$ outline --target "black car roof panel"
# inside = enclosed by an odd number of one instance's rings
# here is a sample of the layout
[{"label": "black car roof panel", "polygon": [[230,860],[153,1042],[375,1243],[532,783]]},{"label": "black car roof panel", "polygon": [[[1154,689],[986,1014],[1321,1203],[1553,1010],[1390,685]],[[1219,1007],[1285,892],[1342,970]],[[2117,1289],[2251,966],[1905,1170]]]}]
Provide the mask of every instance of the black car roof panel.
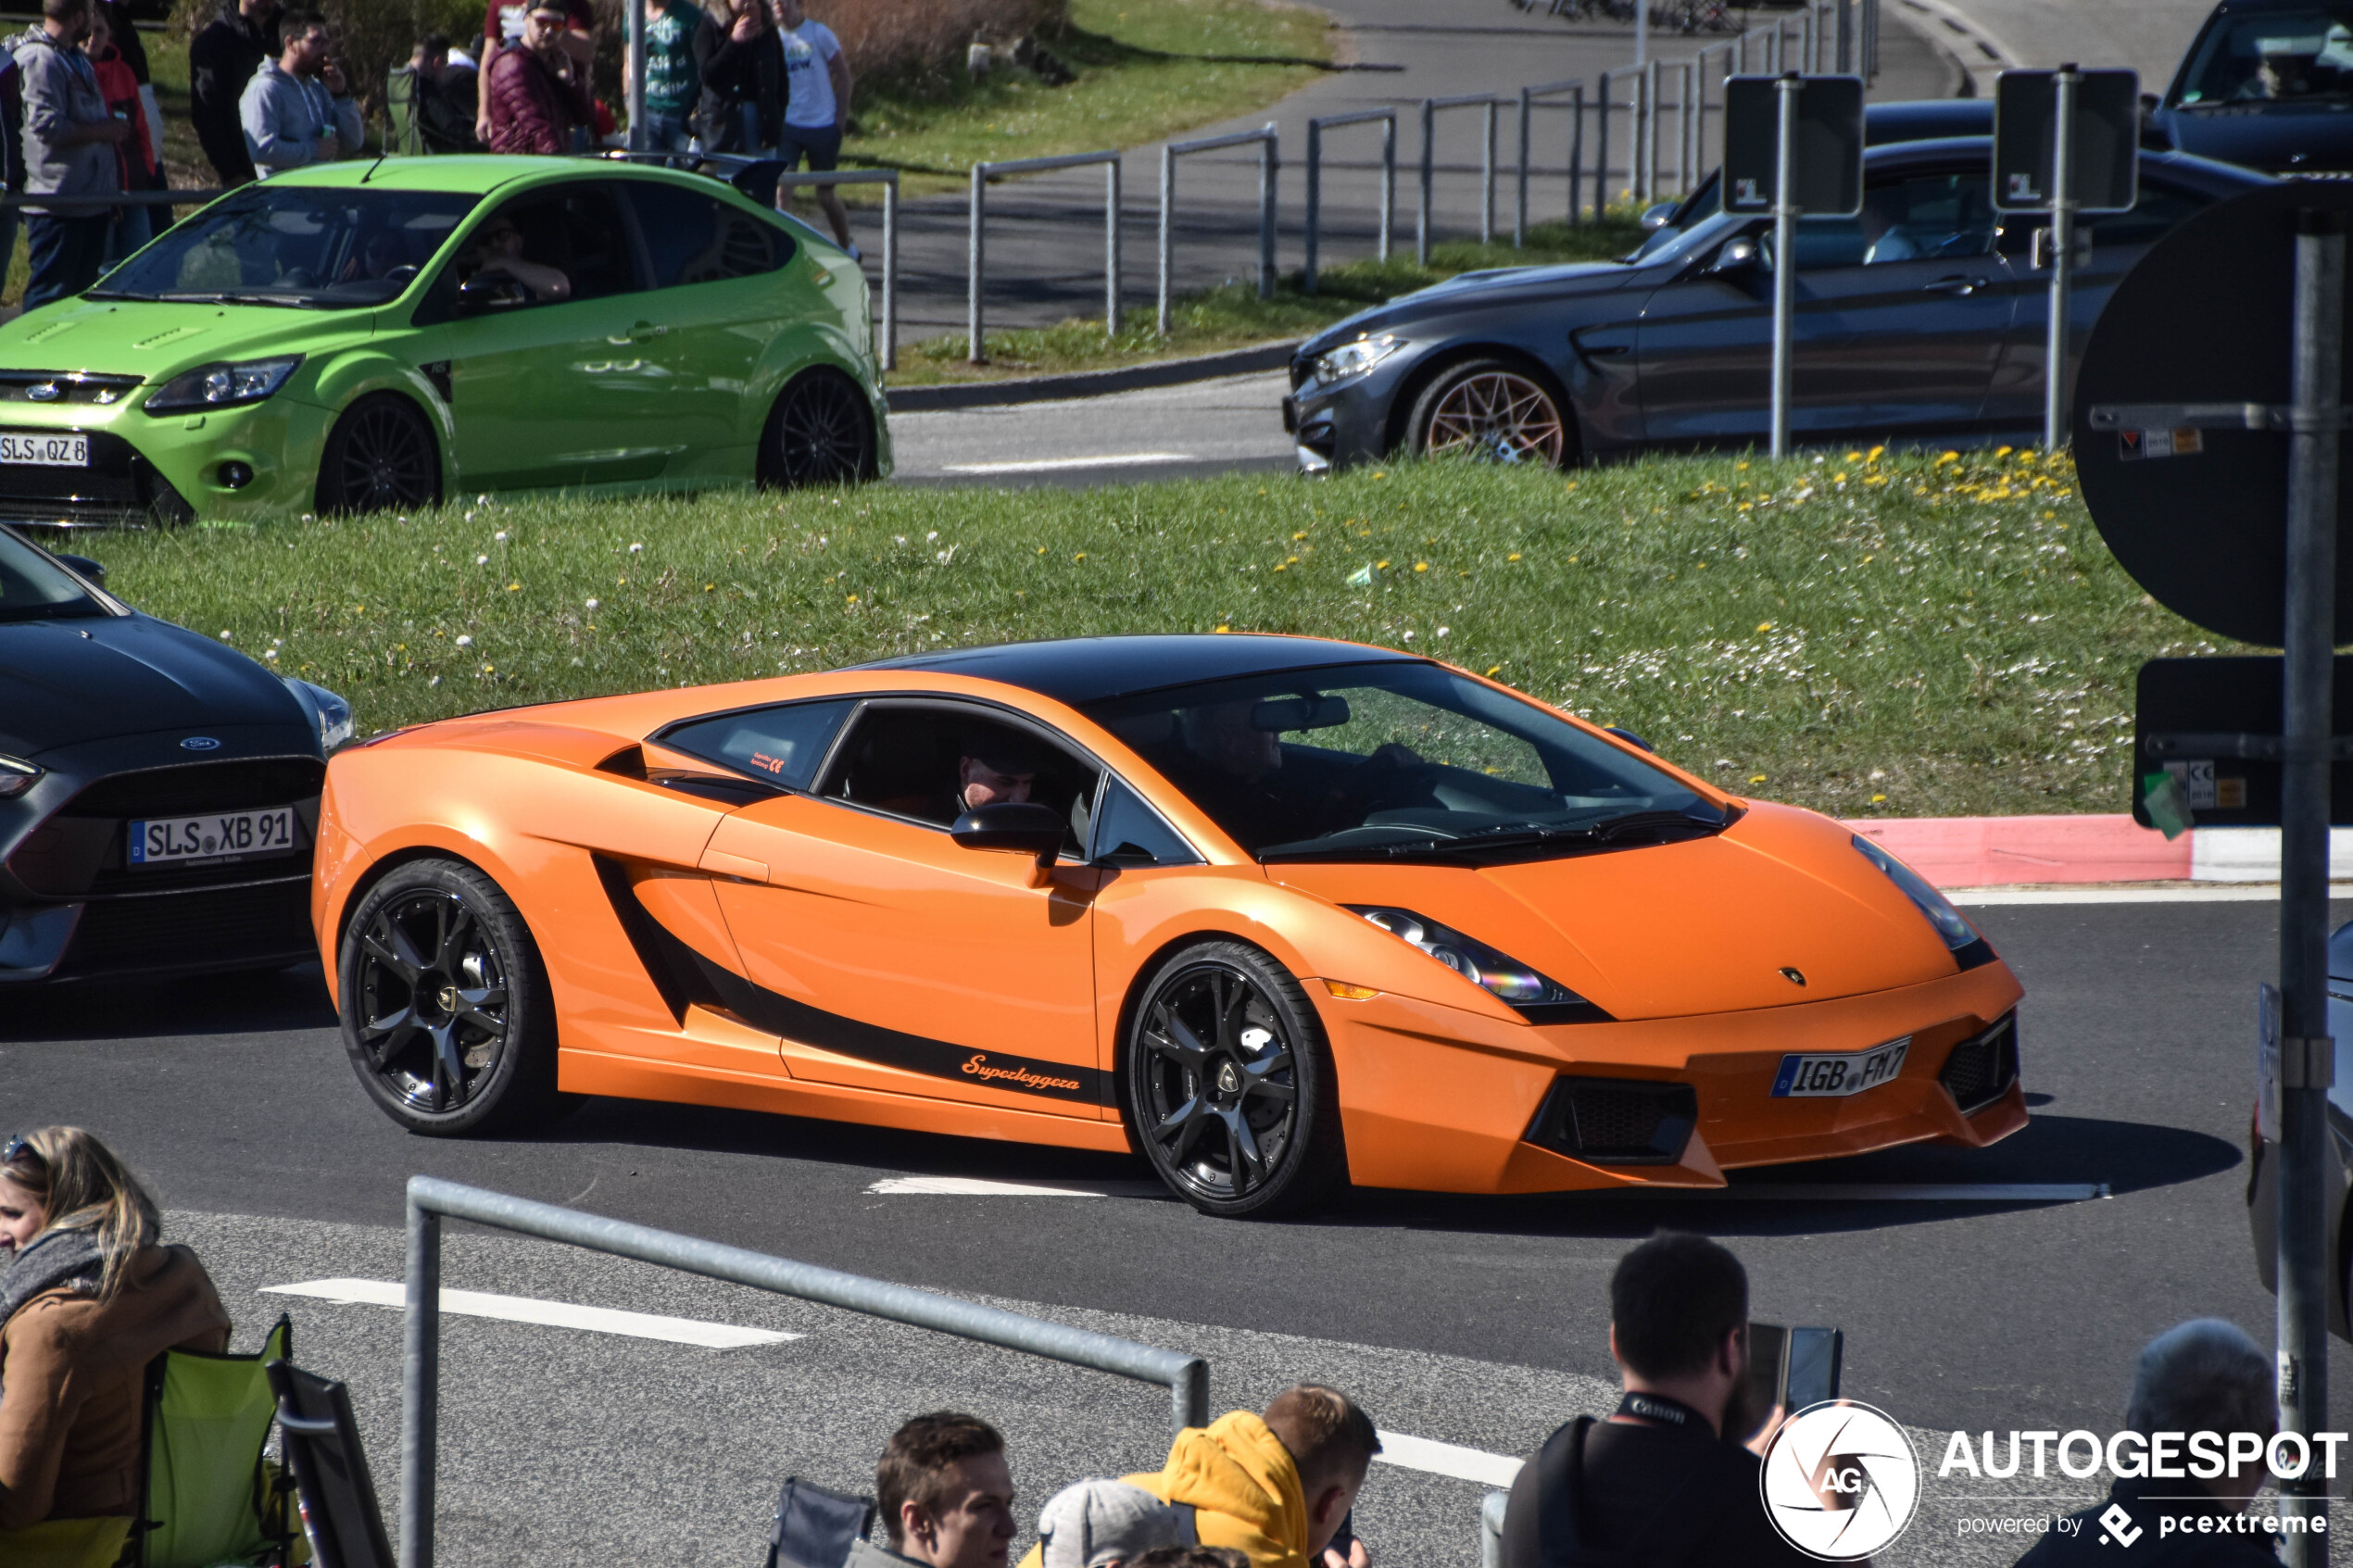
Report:
[{"label": "black car roof panel", "polygon": [[926,671],[962,675],[1018,686],[1072,706],[1194,682],[1346,664],[1419,662],[1416,656],[1330,640],[1267,634],[1195,633],[1104,636],[1005,644],[912,655],[854,667],[858,669]]}]

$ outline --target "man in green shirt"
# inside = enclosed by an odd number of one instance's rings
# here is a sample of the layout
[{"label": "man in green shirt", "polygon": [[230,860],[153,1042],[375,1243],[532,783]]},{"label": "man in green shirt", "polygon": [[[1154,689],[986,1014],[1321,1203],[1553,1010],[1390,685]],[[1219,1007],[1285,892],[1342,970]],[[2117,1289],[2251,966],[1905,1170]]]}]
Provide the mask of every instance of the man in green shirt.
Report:
[{"label": "man in green shirt", "polygon": [[[680,155],[689,151],[690,119],[702,90],[694,45],[698,30],[711,26],[703,9],[692,0],[648,0],[646,14],[645,151]],[[634,69],[634,62],[624,56],[624,73]]]}]

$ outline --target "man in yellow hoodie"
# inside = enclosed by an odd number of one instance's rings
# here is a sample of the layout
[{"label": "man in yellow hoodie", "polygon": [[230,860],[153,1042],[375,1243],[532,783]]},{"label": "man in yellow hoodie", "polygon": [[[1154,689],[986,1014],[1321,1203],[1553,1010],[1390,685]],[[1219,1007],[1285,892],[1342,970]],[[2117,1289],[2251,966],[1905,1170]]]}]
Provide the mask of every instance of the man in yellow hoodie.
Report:
[{"label": "man in yellow hoodie", "polygon": [[[1204,1428],[1180,1432],[1161,1472],[1123,1477],[1164,1502],[1191,1507],[1200,1545],[1238,1549],[1249,1557],[1252,1568],[1319,1568],[1323,1554],[1351,1510],[1380,1444],[1371,1419],[1342,1393],[1326,1386],[1302,1384],[1281,1393],[1261,1415],[1233,1411]],[[1034,1547],[1019,1568],[1041,1568],[1041,1552]]]}]

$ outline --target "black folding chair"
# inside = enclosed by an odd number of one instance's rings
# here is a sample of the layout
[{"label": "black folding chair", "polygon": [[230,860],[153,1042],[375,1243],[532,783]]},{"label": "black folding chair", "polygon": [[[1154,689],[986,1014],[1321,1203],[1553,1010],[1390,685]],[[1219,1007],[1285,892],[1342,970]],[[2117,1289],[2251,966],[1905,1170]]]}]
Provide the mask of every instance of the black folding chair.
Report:
[{"label": "black folding chair", "polygon": [[876,1505],[873,1499],[836,1492],[795,1476],[785,1481],[772,1522],[770,1549],[764,1568],[844,1568],[857,1546],[865,1541],[874,1522]]},{"label": "black folding chair", "polygon": [[274,1361],[266,1369],[277,1399],[285,1459],[294,1474],[318,1568],[395,1568],[396,1560],[386,1534],[346,1386],[310,1374],[283,1361]]}]

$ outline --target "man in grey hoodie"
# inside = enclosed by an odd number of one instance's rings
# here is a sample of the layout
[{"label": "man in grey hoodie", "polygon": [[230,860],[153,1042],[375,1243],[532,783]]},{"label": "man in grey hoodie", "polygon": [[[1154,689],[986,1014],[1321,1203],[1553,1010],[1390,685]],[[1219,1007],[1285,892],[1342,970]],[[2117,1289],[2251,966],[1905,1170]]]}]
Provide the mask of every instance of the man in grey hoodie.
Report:
[{"label": "man in grey hoodie", "polygon": [[[23,79],[24,129],[28,194],[105,195],[120,193],[119,160],[114,147],[132,134],[132,122],[113,117],[103,97],[91,62],[79,46],[90,31],[87,0],[43,0],[43,23],[16,41],[12,51]],[[60,209],[28,207],[26,226],[31,276],[24,301],[26,310],[85,290],[101,272],[110,210],[82,207]]]},{"label": "man in grey hoodie", "polygon": [[283,51],[277,60],[265,60],[245,87],[238,108],[246,147],[262,179],[287,169],[333,161],[359,150],[365,136],[359,108],[348,94],[343,74],[330,58],[331,44],[324,20],[314,12],[289,11],[280,19]]}]

